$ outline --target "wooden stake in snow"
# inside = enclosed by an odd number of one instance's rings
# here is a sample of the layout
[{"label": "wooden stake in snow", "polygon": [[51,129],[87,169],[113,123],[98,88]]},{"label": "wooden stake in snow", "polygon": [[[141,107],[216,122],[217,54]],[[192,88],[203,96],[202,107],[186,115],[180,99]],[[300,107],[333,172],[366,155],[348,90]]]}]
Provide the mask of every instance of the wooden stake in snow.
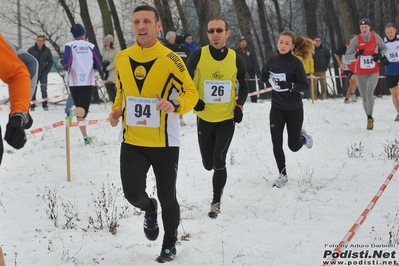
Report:
[{"label": "wooden stake in snow", "polygon": [[312,101],[312,105],[314,103],[315,99],[315,89],[314,85],[316,84],[314,84],[315,82],[312,74],[309,78],[310,78],[310,93]]},{"label": "wooden stake in snow", "polygon": [[[68,117],[67,116],[65,120],[66,138],[66,146],[67,172],[67,181],[70,182],[71,182],[71,169],[70,150],[70,122],[68,119]],[[85,113],[85,111],[82,107],[78,107],[73,110],[73,115],[79,117],[84,117]]]},{"label": "wooden stake in snow", "polygon": [[70,133],[68,117],[67,117],[65,121],[66,139],[66,155],[67,173],[67,181],[70,182],[71,182],[71,173],[70,156]]}]

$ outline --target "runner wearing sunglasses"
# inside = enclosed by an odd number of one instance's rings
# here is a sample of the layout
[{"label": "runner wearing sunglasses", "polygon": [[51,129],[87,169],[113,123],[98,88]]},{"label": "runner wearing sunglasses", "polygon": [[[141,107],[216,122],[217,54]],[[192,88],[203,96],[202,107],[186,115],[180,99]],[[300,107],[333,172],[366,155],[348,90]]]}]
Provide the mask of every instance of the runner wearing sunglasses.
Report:
[{"label": "runner wearing sunglasses", "polygon": [[[246,67],[244,59],[237,55],[235,51],[226,47],[226,43],[227,39],[230,35],[226,21],[220,18],[209,20],[207,34],[210,44],[203,47],[193,52],[190,56],[187,63],[187,67],[194,81],[199,94],[199,99],[197,104],[194,108],[194,112],[197,116],[197,128],[200,151],[204,168],[209,171],[214,170],[213,177],[213,199],[211,203],[211,209],[207,216],[215,220],[220,212],[220,206],[222,194],[227,180],[226,161],[226,155],[234,133],[235,123],[240,123],[243,117],[242,108],[246,100],[248,93],[248,85],[245,79]],[[236,101],[236,79],[239,83],[238,98]]]}]

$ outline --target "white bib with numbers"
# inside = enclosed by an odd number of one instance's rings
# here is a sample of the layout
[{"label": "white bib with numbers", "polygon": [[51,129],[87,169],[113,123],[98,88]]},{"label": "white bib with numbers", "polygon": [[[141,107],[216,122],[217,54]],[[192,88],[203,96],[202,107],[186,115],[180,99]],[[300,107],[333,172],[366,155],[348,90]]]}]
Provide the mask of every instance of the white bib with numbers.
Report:
[{"label": "white bib with numbers", "polygon": [[205,80],[204,83],[204,102],[207,103],[226,103],[230,102],[231,93],[232,87],[232,82],[229,80],[223,80],[219,81],[215,80]]},{"label": "white bib with numbers", "polygon": [[385,55],[386,57],[389,61],[390,62],[399,62],[399,49],[389,49],[386,53]]},{"label": "white bib with numbers", "polygon": [[126,123],[128,126],[145,127],[160,127],[160,111],[156,111],[156,106],[159,100],[155,98],[147,98],[127,96],[126,115]]},{"label": "white bib with numbers", "polygon": [[287,88],[281,88],[277,85],[279,81],[286,81],[286,74],[284,73],[276,73],[269,71],[269,81],[273,89],[279,92],[289,91],[289,89]]},{"label": "white bib with numbers", "polygon": [[372,58],[372,56],[362,56],[364,55],[360,56],[360,68],[365,69],[370,69],[375,67],[375,62]]}]

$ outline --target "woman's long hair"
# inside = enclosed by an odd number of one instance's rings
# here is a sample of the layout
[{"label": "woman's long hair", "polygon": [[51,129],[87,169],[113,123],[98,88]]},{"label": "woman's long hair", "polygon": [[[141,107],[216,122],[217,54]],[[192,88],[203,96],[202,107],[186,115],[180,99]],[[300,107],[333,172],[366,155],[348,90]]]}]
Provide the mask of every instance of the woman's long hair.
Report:
[{"label": "woman's long hair", "polygon": [[312,39],[300,36],[297,36],[296,39],[294,51],[295,54],[300,56],[304,59],[311,59],[313,54],[314,54],[315,48],[315,43]]}]

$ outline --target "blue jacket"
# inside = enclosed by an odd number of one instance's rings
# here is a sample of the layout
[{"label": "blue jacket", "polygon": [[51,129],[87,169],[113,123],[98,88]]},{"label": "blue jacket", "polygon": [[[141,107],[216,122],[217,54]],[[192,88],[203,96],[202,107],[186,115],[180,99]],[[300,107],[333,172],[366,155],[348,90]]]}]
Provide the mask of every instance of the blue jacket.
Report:
[{"label": "blue jacket", "polygon": [[198,48],[195,44],[194,42],[190,43],[184,42],[184,46],[188,49],[189,49],[190,52],[192,52],[198,49]]}]

